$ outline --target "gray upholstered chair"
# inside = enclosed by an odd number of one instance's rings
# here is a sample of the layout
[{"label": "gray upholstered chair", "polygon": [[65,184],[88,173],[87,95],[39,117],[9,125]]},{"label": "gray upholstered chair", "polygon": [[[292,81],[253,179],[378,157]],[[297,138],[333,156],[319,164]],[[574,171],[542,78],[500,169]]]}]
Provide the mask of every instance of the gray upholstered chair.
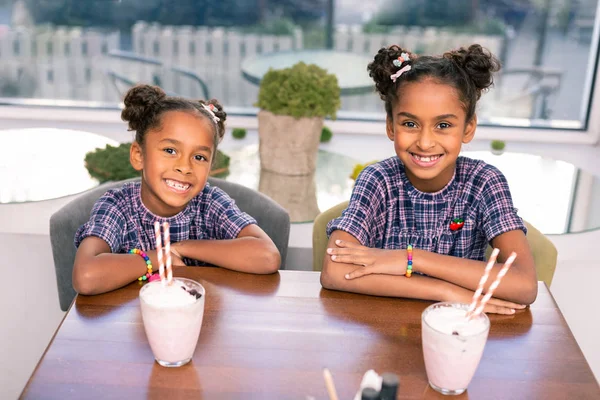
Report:
[{"label": "gray upholstered chair", "polygon": [[[83,194],[64,206],[52,215],[50,219],[50,236],[56,275],[60,305],[62,310],[66,312],[76,293],[72,285],[72,273],[76,249],[74,245],[74,236],[77,229],[89,219],[91,210],[96,201],[108,190],[123,185],[126,181],[106,183]],[[238,184],[215,178],[209,178],[209,183],[222,189],[232,197],[240,209],[254,217],[259,225],[271,238],[280,252],[282,261],[280,269],[284,269],[287,252],[290,227],[290,219],[287,211],[270,198],[256,191]]]}]

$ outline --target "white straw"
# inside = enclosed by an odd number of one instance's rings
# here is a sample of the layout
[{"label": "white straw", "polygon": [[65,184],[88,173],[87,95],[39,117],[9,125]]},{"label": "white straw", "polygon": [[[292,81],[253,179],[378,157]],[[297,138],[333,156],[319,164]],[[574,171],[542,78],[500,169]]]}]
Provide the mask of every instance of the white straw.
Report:
[{"label": "white straw", "polygon": [[482,299],[480,304],[477,308],[472,314],[471,318],[476,316],[480,314],[483,310],[485,306],[490,299],[492,297],[493,293],[500,283],[500,282],[507,272],[516,258],[517,254],[513,252],[506,261],[494,281],[490,286],[489,290]]},{"label": "white straw", "polygon": [[163,227],[164,231],[165,243],[166,270],[167,274],[167,284],[171,284],[173,278],[172,269],[172,264],[170,246],[170,236],[169,223],[164,221]]},{"label": "white straw", "polygon": [[162,283],[165,284],[165,275],[163,258],[161,240],[161,235],[160,224],[157,220],[154,224],[156,240],[156,248],[157,256],[159,264],[159,275]]},{"label": "white straw", "polygon": [[467,312],[468,317],[475,309],[478,301],[482,293],[484,286],[488,279],[491,271],[496,261],[497,257],[499,253],[499,249],[494,248],[492,252],[488,262],[485,268],[484,273],[481,278],[477,289],[474,294],[472,301]]}]

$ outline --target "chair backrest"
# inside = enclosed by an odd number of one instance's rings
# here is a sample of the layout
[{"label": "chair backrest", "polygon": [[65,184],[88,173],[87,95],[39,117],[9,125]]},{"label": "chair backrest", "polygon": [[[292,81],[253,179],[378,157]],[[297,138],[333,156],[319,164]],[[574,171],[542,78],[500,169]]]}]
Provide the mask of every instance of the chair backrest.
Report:
[{"label": "chair backrest", "polygon": [[[92,207],[99,198],[110,189],[121,187],[126,182],[138,180],[138,177],[130,180],[103,184],[79,196],[54,213],[50,219],[50,236],[56,275],[60,305],[62,310],[66,312],[76,293],[72,285],[72,272],[76,250],[74,243],[74,238],[76,230],[89,219]],[[258,224],[271,238],[277,247],[281,255],[281,269],[285,269],[285,262],[287,253],[290,229],[290,220],[288,212],[270,198],[254,190],[235,183],[215,178],[208,178],[209,183],[220,188],[233,198],[240,209],[255,218]]]},{"label": "chair backrest", "polygon": [[322,271],[323,261],[325,255],[328,242],[329,239],[326,233],[327,224],[333,219],[338,218],[347,207],[349,202],[345,201],[322,212],[314,219],[313,226],[313,271]]},{"label": "chair backrest", "polygon": [[[528,230],[527,239],[532,252],[536,267],[537,279],[545,282],[548,287],[550,287],[556,267],[557,261],[557,250],[553,243],[544,235],[529,223],[525,220],[525,224]],[[315,218],[313,228],[313,271],[321,271],[328,241],[326,233],[326,227],[329,221],[340,216],[347,207],[349,202],[345,201],[321,213]],[[486,254],[486,258],[488,258],[492,249],[488,246]]]}]

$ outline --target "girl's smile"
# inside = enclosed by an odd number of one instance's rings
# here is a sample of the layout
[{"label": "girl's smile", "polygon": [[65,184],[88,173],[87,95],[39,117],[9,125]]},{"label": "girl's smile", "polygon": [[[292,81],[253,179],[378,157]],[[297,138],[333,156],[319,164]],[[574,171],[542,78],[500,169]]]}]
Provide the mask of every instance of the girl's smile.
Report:
[{"label": "girl's smile", "polygon": [[409,152],[411,159],[418,167],[427,168],[434,167],[441,159],[445,155],[441,154],[427,155]]},{"label": "girl's smile", "polygon": [[193,184],[184,182],[178,180],[168,179],[163,180],[166,184],[169,190],[179,194],[185,194],[189,191]]}]

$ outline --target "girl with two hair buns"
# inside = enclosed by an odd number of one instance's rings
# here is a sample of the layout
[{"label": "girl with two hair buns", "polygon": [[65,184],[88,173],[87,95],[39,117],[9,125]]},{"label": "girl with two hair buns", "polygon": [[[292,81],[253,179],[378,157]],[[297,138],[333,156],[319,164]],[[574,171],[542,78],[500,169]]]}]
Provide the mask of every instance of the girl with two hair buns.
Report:
[{"label": "girl with two hair buns", "polygon": [[89,221],[80,227],[76,234],[75,244],[78,248],[73,269],[73,284],[76,291],[83,294],[98,294],[118,288],[145,276],[148,265],[144,258],[130,251],[140,251],[148,257],[153,271],[158,270],[154,222],[169,222],[173,265],[213,265],[244,272],[263,274],[276,272],[280,265],[280,254],[272,241],[251,216],[239,210],[234,201],[221,189],[208,185],[207,180],[218,144],[224,135],[226,115],[218,101],[195,101],[166,95],[159,87],[140,85],[129,90],[124,100],[125,107],[121,115],[135,135],[130,151],[130,162],[135,169],[141,172],[141,182],[126,183],[122,188],[110,190],[97,201],[92,210]]},{"label": "girl with two hair buns", "polygon": [[481,161],[460,156],[461,147],[473,139],[477,126],[476,105],[482,93],[493,85],[493,74],[500,69],[500,62],[481,45],[474,44],[469,47],[447,52],[440,56],[417,56],[395,45],[380,49],[367,67],[386,110],[386,134],[393,143],[396,155],[365,168],[358,177],[348,206],[341,216],[328,224],[329,242],[321,278],[324,288],[374,295],[469,303],[485,268],[485,252],[488,245],[499,249],[498,262],[492,269],[485,291],[513,251],[519,255],[486,307],[485,312],[510,314],[532,303],[537,296],[537,282],[534,261],[526,239],[526,228],[513,204],[507,181],[498,169]]}]

